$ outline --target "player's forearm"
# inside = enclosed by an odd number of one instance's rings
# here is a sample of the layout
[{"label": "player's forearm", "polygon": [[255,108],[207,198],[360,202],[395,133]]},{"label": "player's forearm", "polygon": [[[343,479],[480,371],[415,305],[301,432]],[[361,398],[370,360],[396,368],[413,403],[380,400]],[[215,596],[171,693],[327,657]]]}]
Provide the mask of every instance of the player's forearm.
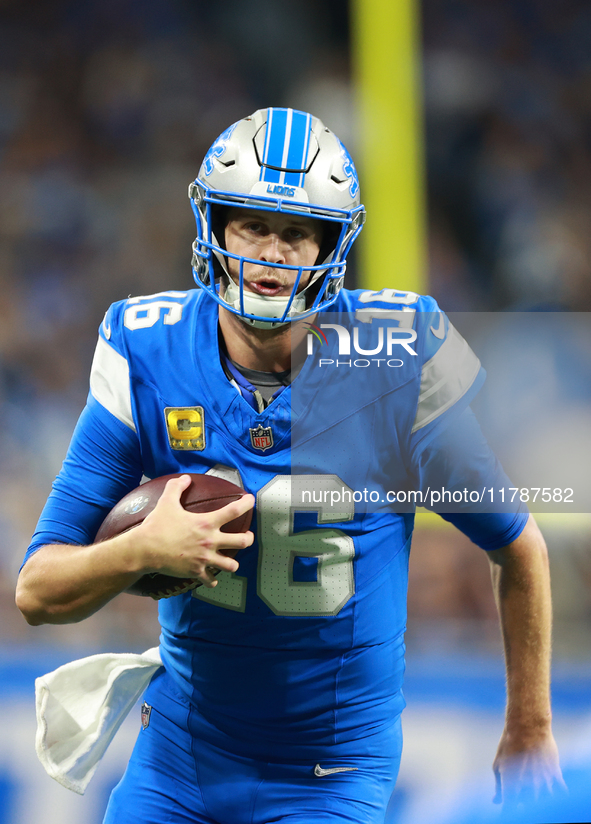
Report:
[{"label": "player's forearm", "polygon": [[549,731],[551,723],[550,688],[551,627],[552,617],[549,569],[545,541],[531,516],[522,534],[510,545],[490,553],[493,582],[501,623],[506,658],[507,690],[506,733],[514,739],[516,748],[532,746]]},{"label": "player's forearm", "polygon": [[30,625],[50,623],[54,624],[77,622],[91,615],[136,581],[142,573],[140,555],[135,544],[136,535],[131,531],[103,543],[84,547],[64,545],[52,545],[43,547],[31,556],[21,571],[16,589],[16,604]]}]

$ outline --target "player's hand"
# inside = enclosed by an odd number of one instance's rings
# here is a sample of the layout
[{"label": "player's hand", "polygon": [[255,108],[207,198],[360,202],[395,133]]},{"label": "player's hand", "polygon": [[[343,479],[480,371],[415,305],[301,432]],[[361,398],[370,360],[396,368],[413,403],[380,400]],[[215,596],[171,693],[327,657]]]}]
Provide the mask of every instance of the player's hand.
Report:
[{"label": "player's hand", "polygon": [[512,732],[504,729],[493,765],[496,784],[496,790],[493,802],[497,804],[503,803],[507,807],[512,807],[520,803],[531,803],[558,794],[568,792],[560,768],[557,745],[550,729],[534,733]]},{"label": "player's hand", "polygon": [[228,533],[220,531],[223,525],[242,515],[254,507],[254,497],[249,494],[215,511],[204,513],[187,512],[180,503],[181,494],[192,482],[187,474],[178,478],[169,480],[155,508],[133,532],[139,542],[137,547],[142,559],[143,573],[154,572],[180,577],[191,577],[199,579],[205,586],[214,587],[217,583],[215,576],[218,569],[236,573],[239,564],[232,556],[253,543],[254,535],[250,530],[244,533]]}]

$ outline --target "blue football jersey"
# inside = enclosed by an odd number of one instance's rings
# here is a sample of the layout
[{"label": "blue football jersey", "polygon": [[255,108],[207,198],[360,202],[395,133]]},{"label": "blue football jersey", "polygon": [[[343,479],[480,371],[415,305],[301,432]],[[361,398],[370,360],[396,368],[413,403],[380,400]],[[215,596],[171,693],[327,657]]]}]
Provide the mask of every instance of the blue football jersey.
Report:
[{"label": "blue football jersey", "polygon": [[[363,740],[389,727],[404,706],[402,690],[408,556],[415,512],[408,493],[437,483],[460,489],[468,481],[477,488],[499,483],[499,467],[466,409],[484,377],[478,359],[431,298],[391,290],[342,292],[329,312],[315,318],[308,335],[306,360],[297,377],[262,411],[257,411],[223,369],[219,350],[217,306],[200,290],[134,298],[112,305],[103,321],[93,364],[89,400],[28,552],[52,542],[90,544],[107,510],[141,480],[177,472],[212,473],[236,482],[255,495],[254,544],[240,553],[237,574],[220,573],[216,589],[203,588],[159,602],[162,659],[172,678],[210,725],[265,755],[288,746],[299,752]],[[526,516],[517,512],[478,514],[444,514],[488,550],[510,543],[522,530]],[[471,449],[448,444],[449,433],[458,432]]]}]

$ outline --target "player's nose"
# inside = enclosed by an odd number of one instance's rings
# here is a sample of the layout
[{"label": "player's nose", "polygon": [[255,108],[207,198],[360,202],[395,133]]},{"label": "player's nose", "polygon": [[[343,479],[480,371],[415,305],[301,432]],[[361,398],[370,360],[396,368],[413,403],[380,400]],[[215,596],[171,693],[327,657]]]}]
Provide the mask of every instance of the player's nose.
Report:
[{"label": "player's nose", "polygon": [[286,263],[286,255],[287,245],[278,234],[271,233],[266,237],[266,241],[262,247],[260,253],[260,260],[269,263]]}]

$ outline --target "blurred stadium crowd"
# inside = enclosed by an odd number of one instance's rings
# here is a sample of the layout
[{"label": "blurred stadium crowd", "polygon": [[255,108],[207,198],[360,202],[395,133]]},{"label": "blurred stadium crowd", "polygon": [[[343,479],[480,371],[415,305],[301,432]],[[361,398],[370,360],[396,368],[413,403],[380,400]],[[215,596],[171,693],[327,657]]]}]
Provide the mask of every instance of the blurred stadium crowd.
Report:
[{"label": "blurred stadium crowd", "polygon": [[[185,191],[210,143],[228,124],[263,105],[286,105],[314,112],[355,151],[355,109],[350,77],[348,20],[342,0],[300,0],[296,5],[265,0],[210,2],[194,0],[4,0],[0,4],[0,502],[0,618],[4,642],[39,640],[90,647],[146,648],[156,642],[153,604],[126,595],[82,626],[29,629],[13,608],[13,580],[84,399],[97,327],[109,302],[134,294],[191,287],[190,246],[195,230]],[[423,4],[424,82],[429,201],[430,289],[444,309],[457,311],[526,310],[589,311],[591,301],[591,7],[587,0],[425,0]],[[485,644],[498,644],[494,610],[485,559],[455,533],[427,533],[418,541],[423,563],[412,575],[410,611],[417,627],[467,627]],[[586,532],[553,528],[557,544],[572,546],[557,576],[557,612],[583,628],[591,619],[591,569]]]}]

